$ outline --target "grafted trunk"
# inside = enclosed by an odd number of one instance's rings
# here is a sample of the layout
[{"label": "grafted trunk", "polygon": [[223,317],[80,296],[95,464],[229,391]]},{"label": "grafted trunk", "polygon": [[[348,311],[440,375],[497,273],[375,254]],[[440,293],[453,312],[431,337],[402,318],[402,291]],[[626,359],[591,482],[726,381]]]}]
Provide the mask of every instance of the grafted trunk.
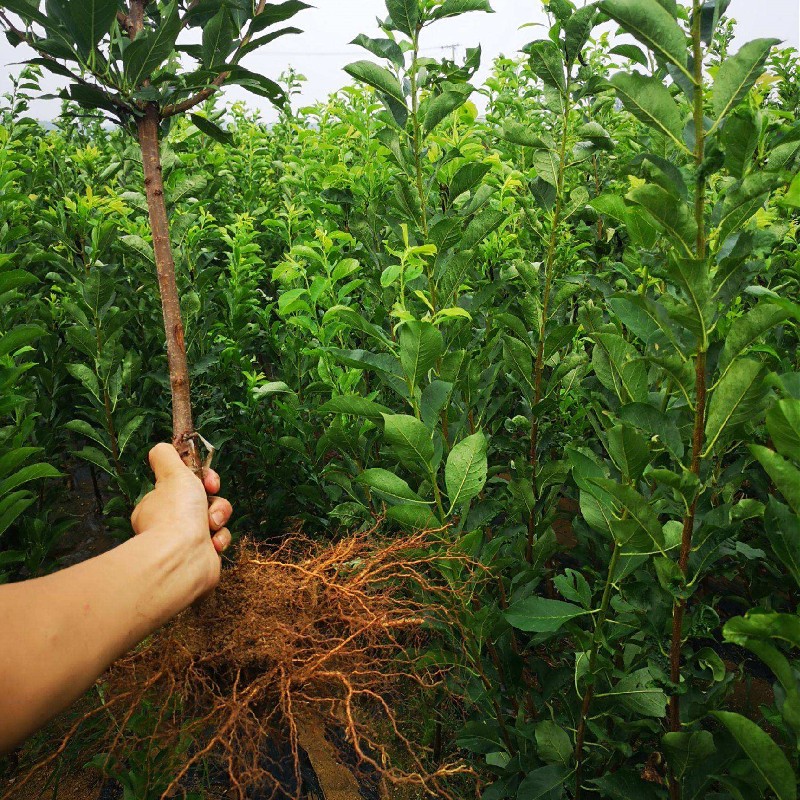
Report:
[{"label": "grafted trunk", "polygon": [[173,443],[185,462],[199,473],[201,468],[192,436],[195,432],[191,406],[189,374],[184,335],[164,193],[159,136],[160,115],[156,105],[150,102],[137,122],[139,143],[142,155],[145,188],[163,315],[172,399]]}]

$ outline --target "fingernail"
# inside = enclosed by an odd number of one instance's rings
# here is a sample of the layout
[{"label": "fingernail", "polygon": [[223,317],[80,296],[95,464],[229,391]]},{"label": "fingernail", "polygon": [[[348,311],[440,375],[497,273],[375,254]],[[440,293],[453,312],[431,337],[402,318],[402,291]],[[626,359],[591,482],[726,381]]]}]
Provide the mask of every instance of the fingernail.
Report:
[{"label": "fingernail", "polygon": [[224,521],[224,517],[221,511],[216,511],[210,514],[210,518],[213,525],[217,526],[221,526]]}]

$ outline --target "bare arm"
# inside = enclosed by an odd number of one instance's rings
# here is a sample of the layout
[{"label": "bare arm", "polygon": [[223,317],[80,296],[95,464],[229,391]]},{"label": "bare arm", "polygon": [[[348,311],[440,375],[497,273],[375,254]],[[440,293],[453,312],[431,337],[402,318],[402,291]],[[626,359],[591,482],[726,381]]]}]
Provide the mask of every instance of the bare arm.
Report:
[{"label": "bare arm", "polygon": [[[111,663],[218,583],[220,571],[219,553],[230,543],[230,534],[224,526],[231,514],[230,503],[218,497],[209,508],[205,489],[169,444],[155,446],[149,456],[156,478],[156,488],[142,500],[131,518],[137,536],[106,553],[85,562],[41,578],[0,587],[0,676],[4,688],[0,693],[0,754],[9,750],[84,693]],[[204,481],[207,490],[214,494],[219,488],[219,477],[211,472]]]}]

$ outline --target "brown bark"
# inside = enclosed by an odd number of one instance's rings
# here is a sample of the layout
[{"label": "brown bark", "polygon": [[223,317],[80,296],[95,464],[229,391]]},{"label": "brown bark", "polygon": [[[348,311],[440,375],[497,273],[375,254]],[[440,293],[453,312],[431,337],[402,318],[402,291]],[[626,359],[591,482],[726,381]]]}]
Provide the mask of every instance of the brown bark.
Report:
[{"label": "brown bark", "polygon": [[192,437],[195,432],[191,406],[189,373],[179,299],[176,282],[174,260],[171,246],[167,213],[165,201],[159,140],[159,128],[160,116],[156,105],[150,102],[137,122],[138,136],[142,157],[145,187],[157,274],[162,305],[172,398],[173,444],[187,464],[197,471],[201,469]]}]

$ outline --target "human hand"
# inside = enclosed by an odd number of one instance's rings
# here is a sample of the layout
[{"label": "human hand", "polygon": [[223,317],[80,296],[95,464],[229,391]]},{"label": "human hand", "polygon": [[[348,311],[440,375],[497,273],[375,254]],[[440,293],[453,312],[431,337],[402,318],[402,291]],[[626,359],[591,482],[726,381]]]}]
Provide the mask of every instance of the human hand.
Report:
[{"label": "human hand", "polygon": [[162,442],[151,449],[149,459],[156,478],[155,488],[145,496],[133,511],[131,522],[135,534],[152,533],[165,536],[180,537],[188,548],[187,555],[200,569],[208,591],[219,582],[220,562],[217,554],[223,552],[231,542],[231,533],[225,526],[232,513],[232,506],[226,499],[215,497],[209,505],[207,493],[214,496],[220,489],[220,478],[216,472],[207,470],[202,483],[183,462],[173,446]]}]

